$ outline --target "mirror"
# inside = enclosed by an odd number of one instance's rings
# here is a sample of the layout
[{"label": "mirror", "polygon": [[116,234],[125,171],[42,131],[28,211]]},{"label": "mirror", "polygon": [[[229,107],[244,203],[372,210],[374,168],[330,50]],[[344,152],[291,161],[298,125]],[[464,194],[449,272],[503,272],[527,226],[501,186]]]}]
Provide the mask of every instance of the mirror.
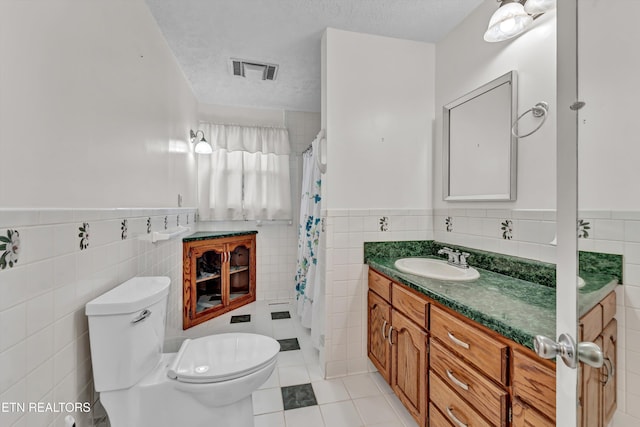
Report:
[{"label": "mirror", "polygon": [[517,117],[517,71],[511,71],[469,93],[443,107],[443,186],[443,199],[447,201],[500,200],[512,201],[516,199],[516,186],[517,138],[512,135],[511,128]]}]

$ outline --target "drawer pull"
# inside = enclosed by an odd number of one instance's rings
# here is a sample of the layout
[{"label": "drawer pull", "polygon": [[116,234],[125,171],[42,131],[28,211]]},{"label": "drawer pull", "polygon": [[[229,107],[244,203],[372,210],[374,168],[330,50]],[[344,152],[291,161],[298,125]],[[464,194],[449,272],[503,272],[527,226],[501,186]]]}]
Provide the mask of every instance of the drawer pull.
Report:
[{"label": "drawer pull", "polygon": [[468,425],[462,422],[453,414],[451,406],[447,407],[447,413],[451,420],[453,420],[456,425],[460,427],[468,427]]},{"label": "drawer pull", "polygon": [[390,345],[393,345],[392,338],[392,334],[393,326],[390,326],[388,336],[388,341]]},{"label": "drawer pull", "polygon": [[456,338],[451,332],[447,331],[448,336],[451,341],[455,344],[466,349],[468,349],[470,348],[469,344],[462,341]]},{"label": "drawer pull", "polygon": [[454,376],[452,371],[447,369],[446,372],[449,379],[453,382],[459,387],[466,391],[470,390],[469,389],[469,385],[461,381]]},{"label": "drawer pull", "polygon": [[388,338],[385,335],[385,330],[387,325],[387,321],[385,320],[382,326],[382,330],[381,331],[383,340],[384,339]]}]

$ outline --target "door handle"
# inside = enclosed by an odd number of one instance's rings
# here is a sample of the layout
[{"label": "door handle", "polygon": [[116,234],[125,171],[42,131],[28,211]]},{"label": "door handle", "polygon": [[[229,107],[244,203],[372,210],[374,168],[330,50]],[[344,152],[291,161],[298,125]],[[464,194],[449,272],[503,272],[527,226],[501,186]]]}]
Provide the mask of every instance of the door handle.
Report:
[{"label": "door handle", "polygon": [[546,336],[537,335],[534,340],[534,347],[537,354],[541,357],[547,359],[552,359],[559,355],[565,364],[570,368],[575,369],[579,361],[600,369],[604,362],[604,356],[602,350],[597,344],[590,342],[581,342],[576,345],[575,341],[569,334],[561,334],[556,342]]}]

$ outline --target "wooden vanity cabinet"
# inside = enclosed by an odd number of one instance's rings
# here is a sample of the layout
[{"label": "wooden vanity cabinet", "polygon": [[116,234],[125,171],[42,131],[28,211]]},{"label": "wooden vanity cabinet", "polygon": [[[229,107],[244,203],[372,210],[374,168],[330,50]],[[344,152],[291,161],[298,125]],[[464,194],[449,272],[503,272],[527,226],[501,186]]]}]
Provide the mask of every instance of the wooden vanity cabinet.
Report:
[{"label": "wooden vanity cabinet", "polygon": [[605,363],[601,368],[595,368],[585,364],[580,364],[579,373],[580,380],[579,399],[580,408],[579,415],[579,425],[583,427],[604,426],[608,425],[612,418],[617,406],[616,383],[616,377],[615,373],[617,360],[616,346],[617,338],[617,323],[614,318],[616,301],[615,293],[613,291],[597,305],[581,318],[579,336],[580,341],[590,341],[598,344],[604,353]]},{"label": "wooden vanity cabinet", "polygon": [[427,371],[428,361],[427,348],[426,315],[429,301],[370,269],[369,274],[368,309],[368,324],[367,345],[369,358],[392,388],[401,401],[421,427],[425,427],[427,408]]},{"label": "wooden vanity cabinet", "polygon": [[[555,362],[538,358],[533,351],[500,335],[408,288],[370,269],[368,298],[369,304],[368,354],[372,362],[419,424],[437,427],[479,426],[514,427],[550,427],[555,425],[556,397]],[[616,361],[617,325],[615,319],[615,293],[612,292],[580,319],[580,341],[592,341],[600,345],[608,360],[602,368],[595,369],[584,364],[579,365],[581,384],[579,397],[582,406],[579,415],[579,426],[607,426],[616,408],[616,377],[610,372]]]},{"label": "wooden vanity cabinet", "polygon": [[256,234],[244,235],[205,239],[187,240],[183,242],[183,329],[189,328],[234,309],[254,301],[256,297]]}]

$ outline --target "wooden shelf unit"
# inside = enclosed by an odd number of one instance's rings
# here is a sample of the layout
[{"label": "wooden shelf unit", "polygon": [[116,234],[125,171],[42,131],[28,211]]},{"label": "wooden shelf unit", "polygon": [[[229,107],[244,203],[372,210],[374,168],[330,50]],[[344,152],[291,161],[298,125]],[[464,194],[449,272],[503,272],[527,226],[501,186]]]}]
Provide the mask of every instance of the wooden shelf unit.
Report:
[{"label": "wooden shelf unit", "polygon": [[237,308],[252,302],[256,300],[256,238],[255,234],[215,237],[205,239],[189,240],[183,242],[183,329],[189,328]]}]

